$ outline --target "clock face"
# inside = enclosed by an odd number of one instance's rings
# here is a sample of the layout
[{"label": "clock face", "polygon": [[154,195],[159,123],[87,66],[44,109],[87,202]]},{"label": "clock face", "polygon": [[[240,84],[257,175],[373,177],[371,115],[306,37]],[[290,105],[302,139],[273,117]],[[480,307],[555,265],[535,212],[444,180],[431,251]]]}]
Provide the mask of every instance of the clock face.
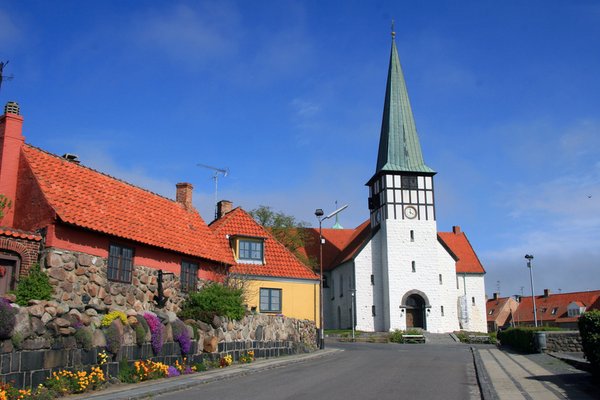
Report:
[{"label": "clock face", "polygon": [[404,214],[406,218],[410,219],[414,219],[417,215],[417,211],[415,207],[413,206],[406,206],[404,209]]}]

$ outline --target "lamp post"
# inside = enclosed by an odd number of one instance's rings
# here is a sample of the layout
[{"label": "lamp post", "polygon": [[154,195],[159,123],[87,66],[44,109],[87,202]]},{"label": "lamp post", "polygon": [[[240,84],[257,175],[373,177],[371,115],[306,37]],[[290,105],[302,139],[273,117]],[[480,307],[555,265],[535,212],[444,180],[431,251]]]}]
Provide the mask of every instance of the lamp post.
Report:
[{"label": "lamp post", "polygon": [[336,210],[323,218],[324,212],[322,209],[316,209],[315,214],[319,222],[319,270],[320,268],[319,292],[319,348],[324,350],[324,330],[323,323],[324,319],[323,300],[323,246],[324,242],[322,234],[322,221],[330,218],[336,215],[348,207],[348,205],[344,205],[344,206]]},{"label": "lamp post", "polygon": [[529,268],[530,278],[532,297],[533,304],[534,322],[535,327],[539,326],[538,325],[537,320],[537,314],[535,298],[532,268],[531,260],[535,257],[532,255],[527,255],[529,254],[525,255],[525,259],[527,259],[527,267]]}]

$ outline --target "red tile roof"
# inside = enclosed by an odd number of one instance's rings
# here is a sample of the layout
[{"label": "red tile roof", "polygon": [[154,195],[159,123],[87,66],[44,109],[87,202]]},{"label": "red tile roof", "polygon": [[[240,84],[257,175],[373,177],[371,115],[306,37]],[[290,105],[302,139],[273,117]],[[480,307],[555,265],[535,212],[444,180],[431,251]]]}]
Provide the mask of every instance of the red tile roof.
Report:
[{"label": "red tile roof", "polygon": [[[600,296],[600,290],[594,291],[578,292],[554,294],[550,294],[546,297],[542,295],[536,297],[536,305],[538,322],[568,322],[577,320],[578,317],[569,317],[567,310],[568,305],[573,302],[579,302],[586,306],[587,311],[598,308]],[[532,296],[521,298],[520,303],[514,318],[514,322],[529,323],[533,323],[534,319],[533,311]],[[552,314],[553,308],[557,309],[556,314]]]},{"label": "red tile roof", "polygon": [[14,228],[0,227],[0,236],[7,236],[16,238],[37,241],[41,241],[43,237],[35,233],[14,229]]},{"label": "red tile roof", "polygon": [[458,258],[456,265],[456,273],[485,273],[484,269],[469,241],[465,234],[458,229],[452,232],[438,232],[438,236],[442,241]]},{"label": "red tile roof", "polygon": [[[354,229],[323,229],[322,232],[325,242],[323,246],[323,269],[328,270],[332,269],[345,262],[355,257],[371,237],[371,228],[369,219]],[[440,240],[458,259],[456,263],[456,273],[486,273],[483,267],[465,234],[461,232],[439,232],[438,236]],[[304,249],[300,249],[305,255],[318,258],[319,254],[319,232],[318,228],[307,228],[307,233],[311,239],[307,243]]]},{"label": "red tile roof", "polygon": [[[230,270],[233,273],[255,276],[263,276],[318,280],[319,276],[301,262],[282,244],[278,241],[264,228],[259,224],[245,211],[238,207],[210,224],[210,228],[215,232],[219,245],[230,249],[229,257],[233,264]],[[236,263],[233,256],[233,251],[227,236],[242,236],[264,238],[264,254],[265,264],[254,264]]]},{"label": "red tile roof", "polygon": [[192,256],[225,263],[230,259],[225,249],[219,246],[213,234],[196,210],[187,210],[179,203],[112,177],[31,146],[26,145],[21,149],[46,199],[61,221],[70,224],[95,231]]}]

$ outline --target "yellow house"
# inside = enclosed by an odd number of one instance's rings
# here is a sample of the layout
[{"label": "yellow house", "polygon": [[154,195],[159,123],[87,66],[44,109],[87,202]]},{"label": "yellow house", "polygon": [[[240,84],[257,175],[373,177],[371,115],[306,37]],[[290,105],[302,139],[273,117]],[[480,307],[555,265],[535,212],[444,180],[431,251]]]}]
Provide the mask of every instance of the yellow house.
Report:
[{"label": "yellow house", "polygon": [[234,263],[230,270],[230,275],[244,284],[246,301],[249,308],[256,312],[277,315],[283,315],[299,319],[308,319],[316,322],[318,327],[319,305],[319,276],[300,261],[283,245],[241,208],[232,209],[231,202],[221,201],[218,205],[217,219],[211,223],[210,227],[216,235],[218,240],[231,248]]}]

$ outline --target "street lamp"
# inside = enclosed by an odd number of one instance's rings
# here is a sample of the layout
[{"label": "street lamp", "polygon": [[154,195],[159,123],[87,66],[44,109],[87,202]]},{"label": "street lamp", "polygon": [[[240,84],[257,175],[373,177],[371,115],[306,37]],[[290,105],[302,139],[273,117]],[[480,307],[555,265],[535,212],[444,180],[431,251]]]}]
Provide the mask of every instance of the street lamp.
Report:
[{"label": "street lamp", "polygon": [[533,278],[532,267],[531,260],[535,257],[532,255],[527,255],[529,254],[525,255],[525,259],[527,259],[527,267],[529,268],[530,278],[532,297],[533,304],[534,322],[535,327],[539,326],[538,325],[537,320],[536,301],[535,303],[534,287]]},{"label": "street lamp", "polygon": [[322,209],[316,209],[315,214],[319,222],[319,258],[320,274],[319,289],[320,293],[319,298],[319,310],[320,314],[319,319],[319,348],[324,350],[324,334],[323,319],[324,321],[323,312],[323,247],[324,241],[322,235],[322,221],[330,218],[336,215],[348,207],[348,205],[344,205],[344,206],[336,210],[323,218],[324,212]]}]

